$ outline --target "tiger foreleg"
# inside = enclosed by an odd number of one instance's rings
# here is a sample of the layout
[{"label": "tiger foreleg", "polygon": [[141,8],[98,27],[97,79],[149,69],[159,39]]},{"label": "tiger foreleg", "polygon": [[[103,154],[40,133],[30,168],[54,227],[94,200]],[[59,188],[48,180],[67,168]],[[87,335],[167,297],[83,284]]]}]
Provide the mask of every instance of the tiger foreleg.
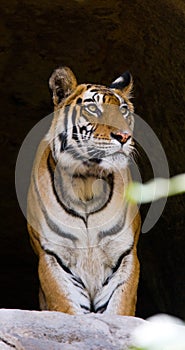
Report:
[{"label": "tiger foreleg", "polygon": [[123,261],[122,264],[117,272],[111,276],[107,284],[103,286],[102,290],[98,293],[95,299],[94,303],[96,312],[101,313],[105,313],[121,315],[125,315],[134,316],[136,307],[137,296],[137,292],[139,277],[139,262],[136,255],[132,254],[127,261]]},{"label": "tiger foreleg", "polygon": [[137,292],[139,277],[139,261],[138,264],[134,266],[134,268],[127,280],[122,283],[117,289],[113,295],[110,301],[110,303],[107,309],[108,314],[109,313],[114,313],[120,315],[125,315],[134,316],[135,314],[137,298]]},{"label": "tiger foreleg", "polygon": [[[41,310],[50,310],[59,311],[70,314],[83,314],[87,312],[90,308],[90,304],[88,296],[81,283],[80,279],[76,281],[76,277],[72,273],[64,271],[58,263],[55,257],[44,253],[43,252],[39,259],[39,273],[40,287],[39,296],[40,306]],[[85,306],[84,308],[81,308],[81,304]]]}]

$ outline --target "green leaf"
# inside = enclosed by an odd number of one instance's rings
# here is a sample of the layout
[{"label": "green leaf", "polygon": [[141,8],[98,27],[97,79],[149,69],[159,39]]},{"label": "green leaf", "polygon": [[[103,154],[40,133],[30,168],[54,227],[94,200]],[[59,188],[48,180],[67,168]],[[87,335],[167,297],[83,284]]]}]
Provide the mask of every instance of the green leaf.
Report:
[{"label": "green leaf", "polygon": [[136,182],[130,183],[126,191],[126,199],[131,202],[144,203],[145,203],[157,200],[161,198],[171,196],[185,192],[185,172],[184,174],[180,174],[169,179],[159,178],[158,178],[151,180],[145,184],[140,184],[142,183]]}]

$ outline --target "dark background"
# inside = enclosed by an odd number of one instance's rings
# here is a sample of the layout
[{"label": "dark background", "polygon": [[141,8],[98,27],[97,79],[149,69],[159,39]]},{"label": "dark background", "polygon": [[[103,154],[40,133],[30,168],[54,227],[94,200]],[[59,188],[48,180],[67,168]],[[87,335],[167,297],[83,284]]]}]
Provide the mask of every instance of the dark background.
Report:
[{"label": "dark background", "polygon": [[[108,0],[55,1],[43,0],[37,1],[1,0],[0,43],[0,54],[1,120],[0,124],[1,178],[0,200],[1,222],[0,244],[1,248],[0,264],[1,270],[0,307],[7,308],[36,309],[38,305],[37,297],[38,291],[37,268],[37,260],[30,246],[25,221],[16,198],[14,182],[15,164],[19,149],[29,130],[41,119],[52,111],[51,98],[48,89],[48,79],[53,69],[62,64],[69,66],[75,73],[79,82],[92,82],[108,84],[128,68],[134,77],[134,102],[136,111],[153,129],[162,144],[168,159],[171,176],[185,171],[185,119],[184,115],[185,99],[184,83],[185,79],[185,4],[183,0],[128,1]],[[137,316],[146,317],[159,312],[165,312],[185,319],[185,229],[185,206],[184,195],[169,198],[161,218],[149,233],[141,235],[139,243],[139,256],[141,263],[141,275],[138,297]],[[152,175],[147,159],[140,157],[139,161],[143,180],[149,179]],[[142,205],[141,211],[143,218],[148,207]]]}]

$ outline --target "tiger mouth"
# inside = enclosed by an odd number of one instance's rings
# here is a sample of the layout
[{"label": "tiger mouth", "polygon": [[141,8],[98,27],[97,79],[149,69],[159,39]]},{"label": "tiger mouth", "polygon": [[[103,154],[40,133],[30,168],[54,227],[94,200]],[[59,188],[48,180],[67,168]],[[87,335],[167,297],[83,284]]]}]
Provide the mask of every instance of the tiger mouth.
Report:
[{"label": "tiger mouth", "polygon": [[109,156],[114,154],[121,153],[119,154],[124,154],[127,152],[125,151],[130,151],[130,147],[125,147],[125,145],[120,145],[122,146],[113,145],[115,146],[111,146],[93,147],[88,147],[87,149],[87,153],[90,154],[97,153],[100,158]]},{"label": "tiger mouth", "polygon": [[103,148],[102,146],[102,149],[98,148],[88,148],[87,153],[87,155],[90,161],[95,159],[97,160],[97,159],[101,160],[101,159],[105,158],[111,154],[111,155],[115,153],[116,152],[112,150],[109,148]]},{"label": "tiger mouth", "polygon": [[99,164],[102,160],[111,158],[116,159],[117,156],[123,156],[123,158],[129,158],[129,156],[131,152],[129,151],[128,150],[128,155],[123,148],[123,147],[118,150],[114,151],[111,152],[111,149],[108,153],[106,150],[99,150],[94,152],[94,155],[91,154],[90,158],[88,160],[92,163],[94,163]]}]

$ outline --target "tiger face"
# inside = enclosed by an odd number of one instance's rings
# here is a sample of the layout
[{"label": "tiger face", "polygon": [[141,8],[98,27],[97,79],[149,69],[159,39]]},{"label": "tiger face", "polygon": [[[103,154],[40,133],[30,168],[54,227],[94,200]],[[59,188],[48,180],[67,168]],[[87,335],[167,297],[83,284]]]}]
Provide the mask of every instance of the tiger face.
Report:
[{"label": "tiger face", "polygon": [[84,84],[78,85],[75,77],[71,70],[66,67],[62,67],[55,70],[49,81],[49,85],[53,93],[53,99],[55,107],[55,114],[52,126],[47,137],[49,137],[53,157],[63,168],[71,168],[83,166],[83,168],[100,167],[104,169],[108,169],[116,167],[123,168],[127,167],[129,159],[134,147],[133,136],[134,119],[133,114],[133,106],[129,99],[132,86],[132,78],[129,72],[126,72],[112,83],[109,88],[101,85]]}]

